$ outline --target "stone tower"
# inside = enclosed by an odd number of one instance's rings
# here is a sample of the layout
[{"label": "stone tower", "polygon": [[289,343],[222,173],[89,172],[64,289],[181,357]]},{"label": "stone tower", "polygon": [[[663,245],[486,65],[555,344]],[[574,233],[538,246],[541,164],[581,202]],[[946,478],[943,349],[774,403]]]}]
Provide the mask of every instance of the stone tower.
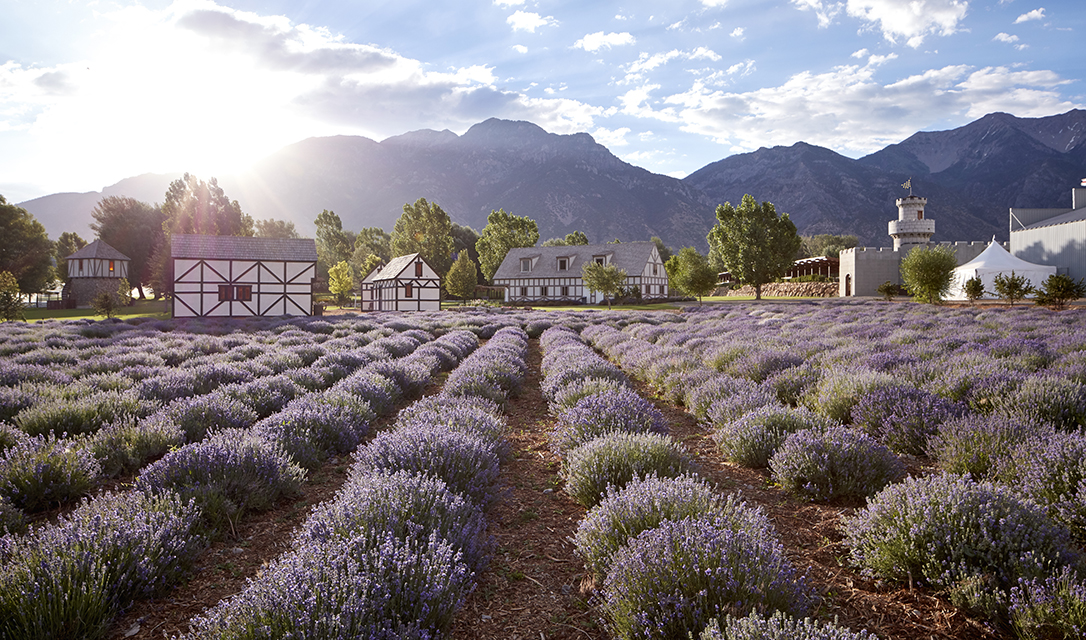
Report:
[{"label": "stone tower", "polygon": [[920,245],[926,245],[935,232],[935,220],[924,219],[924,209],[927,202],[926,198],[910,195],[896,201],[899,211],[899,219],[888,222],[889,235],[894,239],[894,251],[907,250]]}]

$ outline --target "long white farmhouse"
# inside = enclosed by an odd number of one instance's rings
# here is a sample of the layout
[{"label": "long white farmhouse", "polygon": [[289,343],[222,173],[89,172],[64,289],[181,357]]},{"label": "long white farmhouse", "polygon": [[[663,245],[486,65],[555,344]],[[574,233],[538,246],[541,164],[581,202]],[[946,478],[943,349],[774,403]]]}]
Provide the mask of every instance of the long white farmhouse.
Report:
[{"label": "long white farmhouse", "polygon": [[617,244],[596,244],[546,247],[514,248],[508,253],[492,279],[495,286],[505,286],[505,301],[509,303],[578,302],[596,304],[604,301],[601,293],[587,290],[582,277],[582,265],[591,262],[616,266],[627,273],[624,287],[638,287],[643,299],[668,298],[668,277],[656,246],[653,242],[630,242]]}]

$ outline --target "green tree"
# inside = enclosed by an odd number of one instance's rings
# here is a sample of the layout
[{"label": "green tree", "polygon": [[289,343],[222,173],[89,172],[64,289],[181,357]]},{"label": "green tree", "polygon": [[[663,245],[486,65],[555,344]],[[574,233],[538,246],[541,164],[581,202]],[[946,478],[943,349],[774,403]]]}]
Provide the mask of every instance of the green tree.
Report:
[{"label": "green tree", "polygon": [[590,244],[586,234],[581,231],[577,230],[567,234],[562,238],[552,238],[542,243],[542,246],[569,246],[586,245]]},{"label": "green tree", "polygon": [[461,251],[449,271],[445,279],[445,288],[452,295],[465,301],[473,298],[477,284],[478,270],[467,251]]},{"label": "green tree", "polygon": [[341,306],[347,303],[350,295],[354,289],[354,280],[351,265],[346,261],[341,261],[329,269],[329,291],[336,296],[337,301]]},{"label": "green tree", "polygon": [[1035,300],[1036,304],[1051,307],[1056,310],[1064,310],[1070,301],[1086,297],[1086,284],[1082,279],[1075,281],[1070,276],[1063,274],[1051,274],[1042,284],[1041,288],[1037,291]]},{"label": "green tree", "polygon": [[64,283],[68,283],[68,265],[65,258],[87,245],[87,241],[74,232],[63,232],[55,243],[54,256],[56,263],[56,269],[57,279]]},{"label": "green tree", "polygon": [[761,286],[782,276],[793,263],[801,244],[796,228],[785,212],[778,216],[773,205],[768,202],[759,203],[749,194],[744,196],[737,210],[728,202],[716,208],[717,223],[707,236],[710,246],[717,250],[724,267],[739,283],[752,285],[755,289],[756,299],[761,299]]},{"label": "green tree", "polygon": [[656,245],[658,253],[662,261],[666,264],[670,258],[675,254],[670,248],[666,246],[661,238],[657,236],[654,236],[649,240]]},{"label": "green tree", "polygon": [[876,288],[877,292],[882,295],[884,300],[891,303],[895,297],[899,295],[905,295],[907,294],[899,284],[887,280]]},{"label": "green tree", "polygon": [[982,278],[979,276],[975,276],[966,280],[963,286],[963,292],[971,304],[975,304],[975,301],[981,298],[985,295],[985,291]]},{"label": "green tree", "polygon": [[146,299],[143,290],[145,285],[151,283],[154,264],[153,259],[156,248],[163,246],[166,238],[164,229],[165,215],[161,209],[129,197],[111,196],[99,201],[92,213],[94,220],[91,226],[100,239],[130,258],[129,276],[141,299]]},{"label": "green tree", "polygon": [[391,249],[391,235],[378,227],[364,227],[355,235],[354,248],[355,254],[358,254],[360,250],[364,252],[361,257],[371,254],[378,256],[381,260],[387,263],[392,258]]},{"label": "green tree", "polygon": [[953,271],[957,266],[957,257],[953,248],[946,246],[935,246],[931,247],[918,247],[911,249],[900,261],[900,272],[904,285],[917,301],[935,304],[940,303],[949,291],[953,278]]},{"label": "green tree", "polygon": [[418,252],[433,268],[443,278],[452,264],[453,242],[451,230],[452,223],[447,213],[436,204],[428,202],[423,198],[419,198],[414,204],[405,204],[401,215],[397,220],[391,235],[391,249],[395,257]]},{"label": "green tree", "polygon": [[116,294],[118,304],[121,306],[130,306],[132,303],[132,286],[127,278],[121,278],[118,287]]},{"label": "green tree", "polygon": [[97,315],[101,315],[107,318],[111,318],[116,315],[117,307],[117,302],[114,294],[107,291],[101,291],[91,300],[91,305]]},{"label": "green tree", "polygon": [[318,277],[326,279],[330,277],[330,268],[340,262],[351,260],[353,256],[354,240],[350,233],[344,230],[341,219],[335,212],[325,209],[315,218],[316,234],[316,245],[318,257]]},{"label": "green tree", "polygon": [[812,236],[802,236],[802,252],[805,257],[815,257],[824,256],[838,258],[842,249],[853,248],[857,246],[858,240],[856,236],[849,235],[817,234]]},{"label": "green tree", "polygon": [[670,281],[674,286],[688,295],[697,297],[700,305],[704,296],[709,294],[717,287],[717,272],[710,268],[707,258],[691,247],[687,247],[680,250],[678,254],[671,257],[665,265]]},{"label": "green tree", "polygon": [[582,265],[582,277],[586,287],[591,291],[597,291],[603,294],[607,302],[609,310],[611,307],[611,299],[624,285],[627,275],[625,271],[614,265],[602,265],[594,261],[590,261]]},{"label": "green tree", "polygon": [[384,261],[378,256],[374,254],[369,254],[359,265],[359,269],[360,277],[364,279],[368,275],[376,268],[380,265],[384,264]]},{"label": "green tree", "polygon": [[993,285],[997,296],[1006,301],[1012,306],[1015,302],[1023,299],[1035,291],[1025,276],[1017,276],[1013,270],[1009,276],[1002,273],[997,274],[993,280]]},{"label": "green tree", "polygon": [[53,282],[55,275],[52,263],[54,244],[50,241],[43,225],[24,209],[8,202],[0,194],[0,271],[10,272],[18,283],[20,291],[24,293],[33,293],[43,291]]},{"label": "green tree", "polygon": [[487,224],[482,231],[476,245],[483,274],[487,281],[491,280],[510,249],[521,247],[533,247],[539,239],[538,227],[535,221],[527,217],[515,216],[500,209],[489,214]]},{"label": "green tree", "polygon": [[258,219],[254,221],[254,235],[257,237],[267,238],[296,239],[301,237],[296,228],[294,222],[274,219]]},{"label": "green tree", "polygon": [[13,274],[7,271],[4,271],[0,273],[0,320],[6,321],[25,320],[24,310],[25,306],[22,299],[22,295],[18,283]]}]

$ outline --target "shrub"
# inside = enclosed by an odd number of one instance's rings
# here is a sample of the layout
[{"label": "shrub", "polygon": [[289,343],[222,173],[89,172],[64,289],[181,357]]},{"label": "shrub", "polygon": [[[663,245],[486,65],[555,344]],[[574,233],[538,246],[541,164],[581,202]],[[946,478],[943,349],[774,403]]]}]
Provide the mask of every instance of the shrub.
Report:
[{"label": "shrub", "polygon": [[148,463],[160,458],[170,450],[184,445],[186,441],[184,432],[171,421],[152,418],[138,422],[134,420],[122,420],[100,430],[91,437],[88,445],[90,450],[101,465],[103,476],[110,477],[133,473]]},{"label": "shrub", "polygon": [[1048,423],[1060,429],[1075,429],[1086,424],[1086,385],[1081,384],[1061,377],[1047,375],[1045,376],[1032,376],[1025,379],[1017,391],[995,401],[995,410],[1005,415],[1036,423]]},{"label": "shrub", "polygon": [[0,495],[0,537],[9,533],[20,534],[24,532],[26,528],[26,519],[21,511],[12,504],[4,495]]},{"label": "shrub", "polygon": [[997,274],[993,281],[995,292],[999,298],[1007,302],[1012,306],[1017,301],[1021,300],[1035,291],[1027,277],[1018,275],[1012,270],[1010,276],[1003,273]]},{"label": "shrub", "polygon": [[295,546],[303,545],[310,541],[326,542],[334,538],[364,540],[373,547],[389,532],[399,539],[412,537],[424,540],[433,534],[452,545],[474,572],[484,570],[493,543],[486,533],[486,522],[479,507],[459,494],[450,491],[444,481],[431,475],[403,471],[358,473],[338,492],[334,500],[321,504],[313,510],[296,539]]},{"label": "shrub", "polygon": [[714,431],[714,439],[726,460],[748,467],[763,468],[768,466],[770,458],[790,434],[805,429],[821,431],[835,426],[833,422],[806,409],[771,405],[748,412],[735,421],[724,422]]},{"label": "shrub", "polygon": [[554,398],[549,407],[551,413],[557,415],[577,404],[582,398],[607,391],[615,392],[630,388],[629,383],[613,379],[589,377],[573,380],[557,391]]},{"label": "shrub", "polygon": [[756,538],[774,536],[772,527],[760,508],[747,506],[736,494],[722,496],[705,482],[693,475],[684,475],[672,478],[661,478],[654,476],[633,479],[623,487],[608,486],[605,497],[588,512],[579,524],[574,539],[578,553],[585,561],[586,568],[601,580],[606,576],[615,553],[642,532],[656,527],[665,521],[676,521],[691,517],[705,517],[714,519],[714,526],[744,531]]},{"label": "shrub", "polygon": [[556,427],[551,434],[551,448],[561,454],[594,438],[612,432],[643,433],[667,433],[663,415],[653,404],[629,389],[597,394],[583,398],[572,407],[558,416]]},{"label": "shrub", "polygon": [[378,544],[360,544],[353,539],[338,538],[325,543],[312,543],[291,551],[268,567],[239,594],[196,619],[194,638],[222,640],[253,640],[271,638],[438,638],[450,629],[455,612],[471,587],[471,572],[450,544],[434,535],[426,539],[399,539],[387,533]]},{"label": "shrub", "polygon": [[[508,442],[504,439],[505,421],[490,411],[488,406],[495,406],[488,401],[477,396],[431,396],[437,398],[446,398],[446,402],[429,404],[422,407],[416,407],[417,403],[400,412],[396,424],[396,428],[437,428],[466,433],[476,436],[491,444],[501,460],[505,460],[509,454]],[[471,398],[475,398],[487,404],[473,404]]]},{"label": "shrub", "polygon": [[982,278],[978,275],[976,275],[966,280],[963,286],[963,292],[966,298],[971,304],[975,304],[975,301],[983,297],[986,293],[984,287]]},{"label": "shrub", "polygon": [[156,401],[165,404],[177,399],[196,395],[196,388],[199,381],[197,373],[191,369],[172,369],[163,374],[141,380],[136,388],[138,395],[142,398]]},{"label": "shrub", "polygon": [[1031,432],[1042,428],[1021,420],[1000,415],[987,416],[972,414],[959,418],[949,420],[940,426],[937,433],[928,440],[927,453],[943,471],[955,474],[967,474],[978,480],[991,478],[994,474],[999,460],[1004,457]]},{"label": "shrub", "polygon": [[1086,539],[1086,435],[1081,432],[1071,433],[1055,432],[1047,434],[1030,436],[1016,446],[1002,462],[1000,472],[1002,479],[1038,504],[1047,509],[1052,518],[1068,527],[1079,539]]},{"label": "shrub", "polygon": [[864,630],[857,632],[829,623],[816,621],[809,618],[798,619],[784,614],[778,611],[767,617],[754,612],[746,617],[736,618],[730,615],[726,617],[722,628],[716,619],[701,633],[700,640],[877,640],[876,636]]},{"label": "shrub", "polygon": [[802,430],[789,435],[769,462],[773,477],[785,490],[813,500],[827,500],[842,497],[865,497],[873,494],[902,476],[904,472],[902,463],[889,449],[864,434],[845,427],[833,427],[825,430]]},{"label": "shrub", "polygon": [[271,507],[275,501],[298,491],[306,473],[289,459],[284,451],[249,431],[231,429],[219,432],[201,442],[189,444],[168,454],[145,468],[136,479],[136,488],[150,494],[174,490],[185,500],[194,499],[201,508],[204,521],[211,530],[221,532],[247,511],[259,511]]},{"label": "shrub", "polygon": [[774,392],[781,403],[791,406],[798,406],[801,400],[813,386],[817,385],[822,375],[821,369],[808,363],[777,371],[763,382],[763,386],[770,389]]},{"label": "shrub", "polygon": [[561,475],[565,482],[565,491],[579,503],[589,508],[595,505],[609,487],[621,488],[633,479],[653,475],[664,477],[675,477],[690,470],[692,462],[685,450],[668,436],[655,433],[632,433],[612,432],[593,439],[568,451],[562,463]]},{"label": "shrub", "polygon": [[666,638],[686,638],[688,634],[699,633],[711,619],[730,613],[746,614],[752,611],[778,611],[800,616],[808,611],[812,597],[805,580],[798,576],[785,557],[782,547],[774,539],[752,536],[742,531],[716,527],[710,519],[688,518],[680,521],[665,521],[655,528],[644,531],[617,552],[604,585],[603,611],[608,618],[611,632],[620,640]]},{"label": "shrub", "polygon": [[1035,302],[1039,305],[1049,306],[1056,310],[1064,310],[1069,302],[1086,296],[1086,283],[1081,278],[1077,282],[1069,276],[1064,274],[1051,274],[1043,283],[1040,289],[1036,290]]},{"label": "shrub", "polygon": [[737,389],[731,394],[718,399],[711,404],[706,413],[706,417],[713,426],[718,427],[739,419],[744,415],[757,409],[769,406],[784,406],[779,404],[774,393],[770,389],[751,383]]},{"label": "shrub", "polygon": [[0,386],[0,425],[5,421],[10,420],[24,409],[31,406],[37,399],[34,394],[24,389],[14,387]]},{"label": "shrub", "polygon": [[267,440],[278,445],[301,467],[311,471],[317,469],[329,455],[350,453],[369,432],[371,420],[375,417],[368,404],[358,397],[343,391],[329,391],[324,393],[310,394],[292,402],[282,411],[266,418],[257,424],[254,430]]},{"label": "shrub", "polygon": [[6,497],[17,507],[28,512],[39,512],[69,502],[89,493],[94,487],[101,468],[91,453],[72,440],[46,435],[31,437],[0,453],[0,494]]},{"label": "shrub", "polygon": [[[1059,568],[1080,560],[1066,531],[1050,521],[1041,507],[1022,501],[1008,488],[988,482],[975,482],[964,476],[942,474],[920,478],[907,477],[903,482],[892,484],[869,500],[867,506],[844,520],[843,527],[852,562],[869,574],[900,581],[921,581],[939,589],[947,589],[954,604],[973,609],[980,608],[990,615],[1005,607],[1008,591],[1022,579],[1040,578]],[[986,588],[988,603],[977,603],[977,584]]]},{"label": "shrub", "polygon": [[243,429],[252,426],[257,420],[257,414],[251,407],[241,400],[223,393],[214,393],[209,395],[180,399],[172,402],[148,421],[164,421],[176,425],[183,433],[186,442],[197,442],[206,438],[208,434],[228,429]]},{"label": "shrub", "polygon": [[256,413],[257,417],[261,419],[281,410],[293,399],[302,393],[302,389],[285,375],[276,375],[257,379],[250,382],[227,385],[220,388],[219,393],[229,398],[239,400]]},{"label": "shrub", "polygon": [[117,420],[129,417],[143,417],[153,410],[152,405],[135,395],[121,392],[101,392],[75,397],[61,397],[42,400],[20,412],[15,418],[14,423],[21,429],[31,435],[40,435],[48,433],[58,436],[65,434],[75,435],[95,432],[103,426]]},{"label": "shrub", "polygon": [[948,293],[952,282],[954,269],[958,266],[956,253],[953,247],[940,245],[927,247],[921,246],[908,251],[901,260],[900,265],[901,277],[904,285],[917,301],[938,304]]},{"label": "shrub", "polygon": [[333,390],[341,390],[356,395],[369,404],[371,409],[379,415],[386,415],[391,411],[402,396],[402,391],[392,380],[380,374],[363,369],[334,385]]},{"label": "shrub", "polygon": [[135,599],[159,594],[189,572],[204,541],[195,534],[196,506],[182,503],[174,494],[151,497],[130,493],[106,494],[84,504],[55,523],[34,529],[30,535],[13,539],[0,566],[0,638],[97,638],[105,636],[111,618]]},{"label": "shrub", "polygon": [[874,388],[862,396],[851,411],[851,423],[878,440],[897,453],[923,455],[929,438],[938,430],[939,425],[948,420],[965,414],[965,406],[916,388],[889,386]]},{"label": "shrub", "polygon": [[840,424],[846,424],[850,420],[852,410],[861,398],[877,388],[897,385],[892,375],[863,368],[831,368],[824,373],[817,386],[812,388],[804,397],[803,401],[806,406]]},{"label": "shrub", "polygon": [[26,433],[6,423],[0,422],[0,453],[22,442],[28,438]]},{"label": "shrub", "polygon": [[392,472],[402,470],[433,475],[441,479],[454,491],[484,508],[497,496],[496,484],[499,473],[499,456],[496,445],[475,435],[438,427],[415,427],[380,433],[356,454],[357,462],[353,472],[387,471]]},{"label": "shrub", "polygon": [[1059,638],[1069,640],[1086,637],[1086,581],[1065,566],[1058,574],[1042,579],[1023,580],[1010,591],[1010,616],[1013,627],[1019,637],[1028,640],[1045,640]]}]

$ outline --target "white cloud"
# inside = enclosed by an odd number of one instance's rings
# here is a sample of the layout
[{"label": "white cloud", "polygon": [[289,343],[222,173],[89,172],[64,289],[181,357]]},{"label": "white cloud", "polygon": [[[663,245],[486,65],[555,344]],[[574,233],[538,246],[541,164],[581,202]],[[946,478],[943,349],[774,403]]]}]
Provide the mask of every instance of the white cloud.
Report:
[{"label": "white cloud", "polygon": [[1014,24],[1018,24],[1029,21],[1038,20],[1043,20],[1045,17],[1045,8],[1039,8],[1021,15],[1016,18]]},{"label": "white cloud", "polygon": [[754,72],[756,68],[754,61],[749,59],[742,62],[731,65],[725,72],[729,75],[734,75],[747,76]]},{"label": "white cloud", "polygon": [[599,127],[590,133],[597,142],[608,148],[625,146],[629,143],[624,137],[632,131],[627,127],[611,130],[601,127]]},{"label": "white cloud", "polygon": [[719,8],[723,7],[727,4],[728,0],[701,0],[701,2],[705,7],[710,8]]},{"label": "white cloud", "polygon": [[826,28],[831,24],[833,19],[844,7],[844,2],[823,2],[823,0],[792,0],[793,4],[802,10],[807,10],[815,12],[818,22],[819,28]]},{"label": "white cloud", "polygon": [[887,84],[875,81],[876,64],[840,66],[821,74],[805,72],[792,76],[783,85],[739,93],[711,90],[699,80],[687,91],[653,101],[649,92],[660,87],[647,87],[627,94],[624,113],[667,122],[680,121],[682,130],[706,136],[736,152],[749,151],[765,145],[789,145],[801,140],[848,153],[870,153],[950,116],[974,119],[994,111],[1006,111],[1022,117],[1037,117],[1066,111],[1077,106],[1061,97],[1057,89],[1068,82],[1051,71],[1020,71],[997,66],[975,70],[963,64],[934,69]]},{"label": "white cloud", "polygon": [[847,9],[848,15],[878,24],[886,40],[895,43],[902,37],[908,46],[915,48],[919,47],[927,35],[936,34],[947,36],[956,32],[959,23],[966,15],[968,8],[968,0],[847,0]]},{"label": "white cloud", "polygon": [[611,32],[606,34],[601,31],[586,35],[574,43],[574,48],[580,48],[590,52],[595,52],[603,48],[609,49],[612,47],[633,44],[636,40],[631,34],[626,32],[620,33]]},{"label": "white cloud", "polygon": [[992,41],[996,41],[1006,43],[1013,43],[1018,42],[1019,39],[1018,36],[1005,33],[1001,32],[994,37]]},{"label": "white cloud", "polygon": [[507,18],[506,22],[511,25],[514,31],[518,31],[522,30],[534,33],[536,29],[545,26],[554,26],[558,24],[554,18],[549,16],[543,17],[537,13],[518,10],[513,14]]},{"label": "white cloud", "polygon": [[861,48],[863,49],[858,50],[851,54],[851,57],[856,58],[864,58],[869,54],[869,50],[865,48]]},{"label": "white cloud", "polygon": [[493,4],[497,6],[506,7],[523,5],[526,0],[494,0]]},{"label": "white cloud", "polygon": [[737,27],[730,33],[731,37],[739,39],[744,39],[744,33],[745,29],[742,27]]},{"label": "white cloud", "polygon": [[524,54],[528,52],[528,48],[526,46],[517,44],[519,45],[513,45],[512,49],[517,52],[521,54]]}]

